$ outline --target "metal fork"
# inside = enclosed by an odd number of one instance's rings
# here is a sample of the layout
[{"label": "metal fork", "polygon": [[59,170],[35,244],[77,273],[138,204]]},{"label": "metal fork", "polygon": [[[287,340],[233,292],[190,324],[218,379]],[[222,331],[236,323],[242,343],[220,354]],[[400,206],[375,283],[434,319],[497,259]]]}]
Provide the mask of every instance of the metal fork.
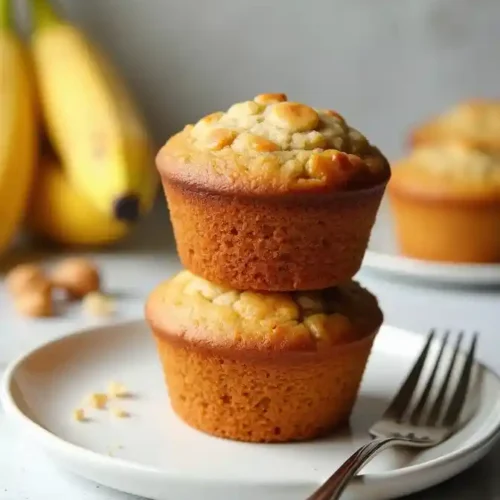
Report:
[{"label": "metal fork", "polygon": [[[364,466],[378,453],[392,446],[401,446],[421,448],[428,448],[441,443],[447,439],[456,431],[467,396],[474,362],[478,334],[474,333],[471,344],[462,367],[458,366],[457,360],[463,338],[463,331],[458,335],[448,367],[444,375],[440,375],[440,369],[443,364],[443,355],[449,340],[449,330],[445,333],[431,372],[421,392],[418,387],[422,385],[424,377],[422,373],[435,335],[435,330],[431,330],[426,343],[415,364],[400,389],[379,421],[375,423],[369,431],[374,440],[361,447],[321,486],[307,500],[338,500],[348,484]],[[458,381],[454,388],[450,388],[451,382],[458,373]],[[435,396],[430,394],[437,391]]]}]

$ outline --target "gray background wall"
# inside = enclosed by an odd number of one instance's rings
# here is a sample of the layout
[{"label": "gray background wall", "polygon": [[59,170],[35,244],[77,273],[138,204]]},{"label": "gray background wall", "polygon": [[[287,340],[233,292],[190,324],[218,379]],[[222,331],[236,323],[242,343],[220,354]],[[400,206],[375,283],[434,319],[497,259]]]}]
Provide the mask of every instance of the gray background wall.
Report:
[{"label": "gray background wall", "polygon": [[103,45],[126,75],[133,90],[140,99],[159,142],[184,124],[204,114],[265,91],[285,91],[293,100],[305,100],[315,105],[335,108],[383,148],[391,159],[400,155],[408,129],[416,122],[462,98],[473,96],[500,96],[500,0],[143,0],[59,0],[71,19],[76,20]]}]

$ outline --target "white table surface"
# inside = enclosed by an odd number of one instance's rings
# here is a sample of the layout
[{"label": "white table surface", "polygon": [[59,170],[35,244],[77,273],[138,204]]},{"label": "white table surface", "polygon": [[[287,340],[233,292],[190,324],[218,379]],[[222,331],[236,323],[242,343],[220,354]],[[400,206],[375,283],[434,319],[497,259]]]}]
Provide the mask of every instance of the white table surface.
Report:
[{"label": "white table surface", "polygon": [[[433,288],[388,279],[363,270],[357,278],[378,296],[388,324],[424,333],[432,327],[477,330],[481,332],[479,358],[500,373],[500,290]],[[0,407],[0,500],[125,500],[135,498],[78,478],[58,469],[32,444],[9,425]],[[92,254],[102,269],[107,289],[119,296],[117,317],[121,319],[142,317],[144,298],[156,284],[180,268],[166,223],[137,231],[135,237],[118,249]],[[83,317],[77,307],[64,312],[59,318],[36,321],[23,319],[15,315],[2,284],[0,284],[0,373],[8,362],[24,351],[74,329],[82,328],[96,321]],[[500,444],[491,454],[470,470],[445,484],[426,492],[412,496],[412,500],[491,499],[500,500],[500,475],[496,469],[500,459]],[[53,254],[41,258],[47,263],[56,258]]]}]

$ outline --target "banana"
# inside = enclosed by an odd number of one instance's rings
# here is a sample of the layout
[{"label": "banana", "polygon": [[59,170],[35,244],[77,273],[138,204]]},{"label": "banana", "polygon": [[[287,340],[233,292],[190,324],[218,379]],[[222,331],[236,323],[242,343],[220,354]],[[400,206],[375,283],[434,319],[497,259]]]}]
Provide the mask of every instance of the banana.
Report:
[{"label": "banana", "polygon": [[133,222],[151,208],[156,194],[158,181],[155,169],[152,143],[142,117],[122,81],[105,57],[78,28],[60,19],[46,0],[31,0],[35,26],[32,36],[32,48],[35,68],[44,118],[49,137],[70,183],[86,197],[103,214],[125,222]]},{"label": "banana", "polygon": [[34,172],[37,140],[36,135],[36,110],[33,79],[29,61],[29,55],[19,38],[10,27],[10,0],[0,0],[0,193],[0,252],[6,249],[12,241],[24,216]]},{"label": "banana", "polygon": [[41,160],[31,198],[30,206],[26,220],[27,225],[33,232],[54,242],[69,245],[104,245],[112,243],[124,237],[129,230],[129,224],[119,221],[110,214],[105,214],[97,209],[81,192],[74,188],[65,175],[62,167],[54,157],[45,154]]}]

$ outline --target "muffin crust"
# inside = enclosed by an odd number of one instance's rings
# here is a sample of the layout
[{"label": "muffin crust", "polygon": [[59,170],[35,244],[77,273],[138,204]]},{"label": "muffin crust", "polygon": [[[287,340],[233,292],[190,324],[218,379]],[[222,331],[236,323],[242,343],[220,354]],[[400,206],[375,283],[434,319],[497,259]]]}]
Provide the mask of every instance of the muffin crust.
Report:
[{"label": "muffin crust", "polygon": [[381,153],[360,132],[348,125],[342,116],[331,110],[318,110],[300,103],[288,102],[284,94],[261,94],[253,100],[234,104],[225,112],[212,113],[172,137],[162,149],[156,159],[161,174],[171,180],[209,191],[258,194],[271,194],[359,189],[386,182],[390,174],[388,163]]},{"label": "muffin crust", "polygon": [[500,152],[471,147],[466,143],[454,141],[441,144],[430,144],[421,146],[414,149],[408,158],[402,160],[395,165],[389,188],[391,192],[403,192],[408,196],[421,197],[443,201],[457,200],[463,203],[467,201],[486,202],[494,200],[500,200]]},{"label": "muffin crust", "polygon": [[339,287],[313,292],[277,293],[258,293],[247,291],[239,291],[214,284],[187,271],[182,271],[171,279],[159,285],[151,295],[148,301],[146,315],[156,329],[190,343],[211,348],[254,352],[293,351],[318,352],[342,344],[358,341],[380,323],[381,315],[376,298],[355,282],[351,281]]},{"label": "muffin crust", "polygon": [[476,99],[465,101],[455,106],[448,111],[426,122],[413,131],[409,140],[415,145],[434,144],[452,141],[458,141],[470,147],[486,148],[491,150],[500,149],[500,101],[491,99]]}]

